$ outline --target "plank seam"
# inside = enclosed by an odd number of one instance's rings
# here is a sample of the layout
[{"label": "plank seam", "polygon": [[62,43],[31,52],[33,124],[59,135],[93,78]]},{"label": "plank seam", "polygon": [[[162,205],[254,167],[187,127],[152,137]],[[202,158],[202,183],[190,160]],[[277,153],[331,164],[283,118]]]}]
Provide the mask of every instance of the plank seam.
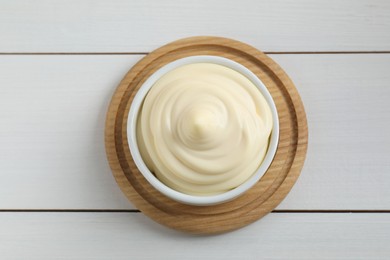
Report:
[{"label": "plank seam", "polygon": [[[145,55],[149,54],[149,52],[0,52],[0,55]],[[304,55],[317,54],[390,54],[390,51],[290,51],[292,52],[284,51],[269,51],[263,53],[267,54],[271,54],[275,55],[280,54],[284,55],[293,54],[293,55],[300,54]]]},{"label": "plank seam", "polygon": [[[141,211],[137,209],[0,209],[0,213],[140,213]],[[274,210],[270,212],[273,213],[281,214],[290,213],[333,213],[331,214],[340,213],[390,213],[390,210]]]}]

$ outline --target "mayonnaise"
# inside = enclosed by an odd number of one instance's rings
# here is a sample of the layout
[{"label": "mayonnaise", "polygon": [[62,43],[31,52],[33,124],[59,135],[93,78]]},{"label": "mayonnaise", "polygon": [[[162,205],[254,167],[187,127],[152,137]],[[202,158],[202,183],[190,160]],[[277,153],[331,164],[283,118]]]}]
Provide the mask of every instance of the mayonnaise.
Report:
[{"label": "mayonnaise", "polygon": [[167,73],[157,80],[146,96],[138,117],[137,128],[137,142],[143,159],[150,171],[154,173],[159,180],[171,188],[180,192],[192,195],[213,195],[223,193],[236,187],[248,180],[256,171],[262,162],[267,151],[273,123],[270,107],[258,88],[245,76],[234,70],[224,66],[211,63],[195,63],[176,68]]}]

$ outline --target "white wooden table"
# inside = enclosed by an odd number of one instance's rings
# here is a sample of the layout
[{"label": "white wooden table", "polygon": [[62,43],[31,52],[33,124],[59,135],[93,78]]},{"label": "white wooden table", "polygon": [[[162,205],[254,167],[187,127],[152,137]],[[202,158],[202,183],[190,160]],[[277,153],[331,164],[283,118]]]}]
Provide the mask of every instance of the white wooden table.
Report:
[{"label": "white wooden table", "polygon": [[[271,0],[143,1],[112,0],[108,1],[87,0],[55,1],[0,0],[0,259],[263,259],[390,259],[390,2],[385,0],[337,0],[311,1],[307,0],[275,1]],[[297,183],[289,195],[275,211],[248,227],[224,235],[203,237],[189,235],[170,230],[151,221],[129,203],[116,185],[106,161],[103,139],[105,113],[112,93],[127,70],[148,52],[161,45],[180,38],[194,35],[212,35],[229,37],[246,42],[266,52],[283,67],[295,83],[305,104],[309,126],[309,147],[305,166]]]}]

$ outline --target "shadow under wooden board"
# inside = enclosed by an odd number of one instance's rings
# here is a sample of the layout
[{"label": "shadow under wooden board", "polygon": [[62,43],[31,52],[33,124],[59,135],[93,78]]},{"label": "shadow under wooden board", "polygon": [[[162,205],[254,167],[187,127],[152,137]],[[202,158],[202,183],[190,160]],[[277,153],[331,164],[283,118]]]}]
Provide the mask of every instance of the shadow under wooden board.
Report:
[{"label": "shadow under wooden board", "polygon": [[[107,156],[116,181],[128,199],[146,215],[159,223],[175,229],[191,233],[208,234],[227,232],[247,225],[257,220],[274,209],[285,197],[291,189],[299,175],[304,162],[307,148],[308,134],[306,116],[301,99],[293,83],[281,68],[270,58],[258,50],[244,43],[229,39],[217,37],[192,37],[176,41],[166,45],[152,52],[136,64],[123,79],[115,92],[110,104],[106,119],[105,140]],[[211,55],[224,57],[240,63],[253,72],[265,85],[274,99],[278,112],[280,128],[279,144],[273,162],[262,178],[248,191],[234,200],[217,205],[209,206],[193,206],[180,203],[170,199],[159,192],[149,184],[137,168],[130,153],[127,138],[127,119],[131,103],[138,90],[149,76],[166,64],[178,59],[195,55]]]}]

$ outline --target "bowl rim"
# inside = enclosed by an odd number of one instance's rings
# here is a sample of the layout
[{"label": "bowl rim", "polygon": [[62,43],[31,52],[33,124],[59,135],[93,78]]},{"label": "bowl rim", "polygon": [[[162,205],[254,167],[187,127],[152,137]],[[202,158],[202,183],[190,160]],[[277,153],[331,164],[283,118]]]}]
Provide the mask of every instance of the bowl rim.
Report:
[{"label": "bowl rim", "polygon": [[[270,166],[275,156],[279,140],[279,123],[278,112],[274,101],[270,93],[262,81],[250,70],[241,64],[230,59],[218,56],[210,55],[195,55],[178,59],[168,63],[161,67],[146,79],[137,92],[133,100],[128,114],[127,129],[127,137],[131,155],[138,169],[145,178],[153,187],[166,196],[174,200],[185,204],[201,206],[215,205],[229,201],[243,194],[257,183],[264,175]],[[179,67],[195,63],[211,63],[221,65],[232,69],[247,77],[260,91],[266,100],[271,110],[273,121],[273,126],[268,149],[263,161],[260,166],[250,178],[240,185],[235,188],[220,194],[208,196],[198,196],[186,194],[175,190],[166,185],[157,178],[148,168],[143,160],[139,150],[136,135],[136,127],[138,115],[143,103],[144,99],[151,88],[157,80],[170,71]]]}]

